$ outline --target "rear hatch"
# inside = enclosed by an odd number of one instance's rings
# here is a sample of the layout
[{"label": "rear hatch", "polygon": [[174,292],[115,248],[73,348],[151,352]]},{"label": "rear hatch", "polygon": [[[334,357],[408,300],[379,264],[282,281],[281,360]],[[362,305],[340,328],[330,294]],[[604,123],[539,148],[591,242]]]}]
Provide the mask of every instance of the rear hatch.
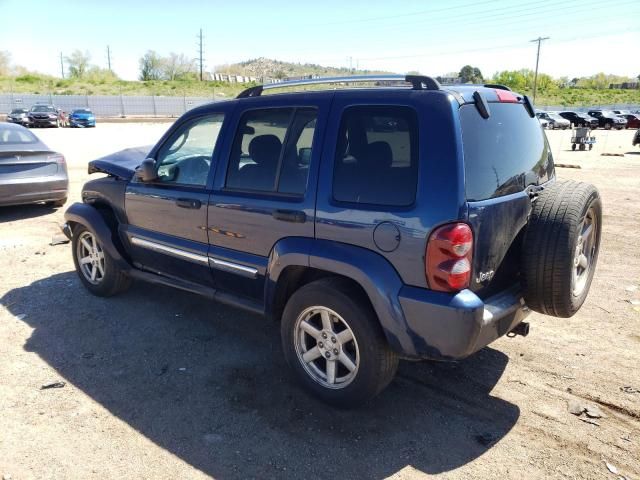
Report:
[{"label": "rear hatch", "polygon": [[481,100],[459,107],[463,142],[466,198],[468,207],[468,220],[474,235],[474,247],[472,277],[469,288],[483,298],[519,282],[520,249],[523,229],[526,225],[536,193],[555,177],[553,160],[545,134],[536,118],[532,116],[524,98],[505,91],[495,91],[487,89],[483,96],[486,101],[487,112],[480,113],[483,109]]}]

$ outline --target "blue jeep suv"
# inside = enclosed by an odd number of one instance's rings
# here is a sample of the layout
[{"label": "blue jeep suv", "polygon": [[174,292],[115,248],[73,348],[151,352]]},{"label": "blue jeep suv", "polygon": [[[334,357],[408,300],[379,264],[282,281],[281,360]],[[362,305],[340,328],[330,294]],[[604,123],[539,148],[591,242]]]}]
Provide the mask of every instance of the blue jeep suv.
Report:
[{"label": "blue jeep suv", "polygon": [[[400,358],[452,360],[465,358],[506,333],[527,335],[529,310],[561,317],[573,316],[587,296],[598,256],[602,216],[599,192],[590,184],[556,181],[552,154],[529,99],[499,85],[442,86],[425,76],[379,76],[318,79],[252,87],[233,100],[203,105],[184,114],[153,148],[133,148],[90,162],[88,171],[108,174],[84,184],[81,203],[74,203],[66,212],[65,232],[72,240],[73,258],[80,280],[93,295],[108,296],[123,291],[135,279],[185,290],[279,321],[285,358],[307,391],[326,402],[345,407],[358,405],[376,395],[392,380]],[[314,84],[349,85],[360,82],[363,88],[312,89]],[[304,90],[269,95],[274,89],[300,87]]]}]

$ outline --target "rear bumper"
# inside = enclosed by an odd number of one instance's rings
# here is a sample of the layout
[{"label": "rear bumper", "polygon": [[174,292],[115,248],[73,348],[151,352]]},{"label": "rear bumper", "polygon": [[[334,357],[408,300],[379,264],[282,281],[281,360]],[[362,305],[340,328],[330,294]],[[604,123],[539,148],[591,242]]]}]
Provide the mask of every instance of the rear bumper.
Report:
[{"label": "rear bumper", "polygon": [[413,342],[414,351],[419,357],[441,359],[460,359],[468,356],[509,332],[530,313],[523,300],[519,286],[515,286],[483,301],[471,291],[464,290],[454,295],[412,287],[405,286],[400,290],[399,299],[404,315],[409,335]]},{"label": "rear bumper", "polygon": [[68,194],[68,180],[66,176],[54,176],[50,177],[13,180],[10,182],[4,182],[0,180],[0,206],[18,205],[61,200],[67,198]]}]

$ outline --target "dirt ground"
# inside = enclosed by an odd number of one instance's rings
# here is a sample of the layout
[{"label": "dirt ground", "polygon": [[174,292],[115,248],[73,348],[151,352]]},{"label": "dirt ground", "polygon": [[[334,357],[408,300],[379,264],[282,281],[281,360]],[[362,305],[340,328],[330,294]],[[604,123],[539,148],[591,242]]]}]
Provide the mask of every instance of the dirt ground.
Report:
[{"label": "dirt ground", "polygon": [[[632,131],[597,132],[598,144],[592,152],[570,152],[570,132],[548,132],[556,162],[580,164],[581,169],[558,168],[558,177],[590,181],[599,187],[604,200],[604,228],[598,269],[586,304],[573,319],[557,319],[536,314],[530,316],[531,332],[527,338],[503,338],[461,363],[402,362],[397,378],[383,394],[358,411],[336,411],[314,400],[299,389],[284,366],[277,325],[190,294],[138,283],[124,295],[109,299],[95,298],[83,289],[74,271],[69,245],[49,246],[63,219],[63,211],[40,206],[0,208],[0,473],[13,479],[194,478],[274,478],[413,479],[429,477],[465,479],[640,478],[640,307],[629,302],[640,298],[640,149],[631,147]],[[95,130],[36,130],[46,143],[65,154],[70,167],[72,201],[77,201],[86,175],[86,161],[122,148],[153,143],[168,128],[168,124],[100,124]],[[599,408],[603,416],[588,423],[568,412],[568,403],[574,401]],[[67,382],[63,388],[40,389],[51,382]],[[623,156],[600,156],[604,153],[628,153]],[[620,473],[611,474],[605,462]]]}]

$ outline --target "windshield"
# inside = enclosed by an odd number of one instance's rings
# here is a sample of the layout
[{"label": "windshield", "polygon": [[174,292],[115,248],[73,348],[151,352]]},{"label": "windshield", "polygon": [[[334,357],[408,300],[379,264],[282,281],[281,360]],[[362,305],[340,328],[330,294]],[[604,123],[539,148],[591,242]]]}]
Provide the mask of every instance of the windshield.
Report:
[{"label": "windshield", "polygon": [[50,112],[55,113],[55,109],[52,107],[44,105],[40,105],[42,106],[36,106],[32,107],[31,111],[34,112]]},{"label": "windshield", "polygon": [[72,114],[92,114],[91,110],[87,109],[77,109],[73,111]]},{"label": "windshield", "polygon": [[0,145],[15,144],[30,144],[37,143],[38,139],[27,129],[0,128]]},{"label": "windshield", "polygon": [[25,113],[28,111],[25,109],[13,109],[11,112],[11,114],[20,114]]}]

